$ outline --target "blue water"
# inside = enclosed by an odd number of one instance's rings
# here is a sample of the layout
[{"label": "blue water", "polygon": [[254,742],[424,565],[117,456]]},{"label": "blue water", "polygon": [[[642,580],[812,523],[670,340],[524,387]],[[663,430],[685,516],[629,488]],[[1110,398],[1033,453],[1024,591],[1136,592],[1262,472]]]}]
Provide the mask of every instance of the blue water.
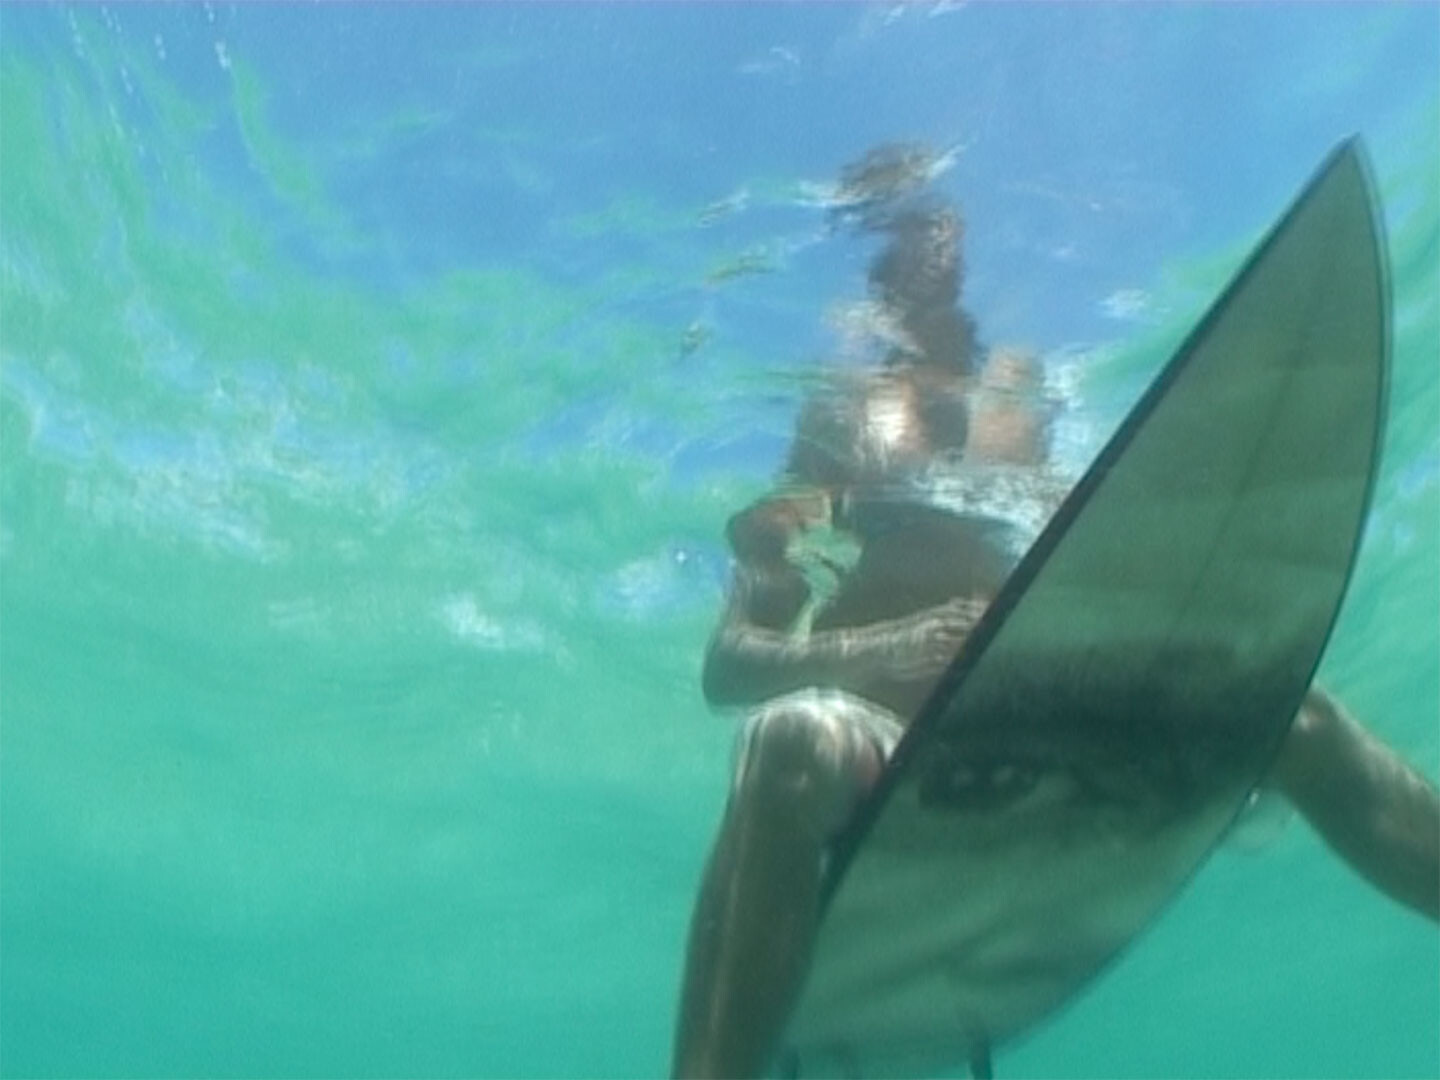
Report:
[{"label": "blue water", "polygon": [[[1395,380],[1381,481],[1356,580],[1321,677],[1432,781],[1440,770],[1440,14],[1433,5],[918,5],[38,5],[0,7],[0,1072],[8,1076],[630,1076],[664,1071],[690,898],[726,788],[733,718],[712,715],[698,693],[698,665],[727,576],[723,521],[771,482],[807,381],[838,352],[827,312],[863,295],[868,246],[825,230],[813,190],[874,143],[915,138],[960,151],[937,185],[965,214],[966,299],[987,341],[1035,347],[1070,395],[1065,452],[1076,469],[1332,145],[1361,132],[1374,160],[1393,268]],[[1150,935],[1063,1015],[997,1062],[1001,1076],[1440,1076],[1440,942],[1433,926],[1379,898],[1293,821],[1251,854],[1222,851]]]}]

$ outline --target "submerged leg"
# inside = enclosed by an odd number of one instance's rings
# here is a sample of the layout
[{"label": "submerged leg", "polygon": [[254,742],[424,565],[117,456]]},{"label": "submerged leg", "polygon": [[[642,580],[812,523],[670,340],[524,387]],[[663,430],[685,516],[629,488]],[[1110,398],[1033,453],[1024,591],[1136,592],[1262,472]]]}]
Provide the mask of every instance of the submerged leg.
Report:
[{"label": "submerged leg", "polygon": [[1316,687],[1309,692],[1272,771],[1271,783],[1284,793],[1334,851],[1386,894],[1435,920],[1440,920],[1440,798],[1435,788]]},{"label": "submerged leg", "polygon": [[818,916],[824,846],[880,772],[884,752],[872,738],[873,724],[864,723],[871,707],[845,695],[813,692],[788,696],[762,708],[749,721],[740,746],[730,802],[704,876],[692,922],[673,1064],[678,1077],[758,1077],[768,1064],[806,971]]}]

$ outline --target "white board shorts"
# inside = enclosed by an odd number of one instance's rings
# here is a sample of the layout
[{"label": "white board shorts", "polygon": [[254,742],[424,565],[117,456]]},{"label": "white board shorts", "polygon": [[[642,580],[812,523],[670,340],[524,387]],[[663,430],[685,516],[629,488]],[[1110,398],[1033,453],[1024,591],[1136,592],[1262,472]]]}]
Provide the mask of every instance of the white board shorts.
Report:
[{"label": "white board shorts", "polygon": [[905,724],[898,715],[884,707],[848,692],[834,689],[806,688],[771,699],[751,711],[746,720],[735,747],[734,776],[738,784],[752,742],[758,729],[780,716],[802,716],[819,731],[828,731],[832,737],[830,746],[838,762],[855,760],[862,747],[872,747],[879,752],[882,761],[888,761],[905,730]]}]

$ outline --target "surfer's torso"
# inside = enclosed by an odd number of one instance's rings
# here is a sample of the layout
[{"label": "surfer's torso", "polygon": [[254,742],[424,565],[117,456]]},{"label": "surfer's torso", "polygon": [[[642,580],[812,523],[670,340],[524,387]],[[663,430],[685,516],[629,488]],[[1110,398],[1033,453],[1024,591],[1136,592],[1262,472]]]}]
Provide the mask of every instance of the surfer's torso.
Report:
[{"label": "surfer's torso", "polygon": [[[761,500],[732,519],[730,534],[748,581],[750,615],[759,625],[793,634],[864,627],[909,616],[951,600],[988,601],[1000,587],[1014,560],[998,523],[952,512],[934,502],[927,479],[937,461],[960,458],[967,434],[965,380],[938,372],[908,370],[845,382],[807,405],[787,472],[798,483],[780,494]],[[855,690],[908,721],[931,691],[934,676],[910,679],[874,678]]]},{"label": "surfer's torso", "polygon": [[794,479],[840,492],[886,487],[914,479],[941,455],[962,453],[968,433],[966,397],[968,380],[951,373],[924,368],[909,368],[846,380],[812,399],[802,412],[786,471]]}]

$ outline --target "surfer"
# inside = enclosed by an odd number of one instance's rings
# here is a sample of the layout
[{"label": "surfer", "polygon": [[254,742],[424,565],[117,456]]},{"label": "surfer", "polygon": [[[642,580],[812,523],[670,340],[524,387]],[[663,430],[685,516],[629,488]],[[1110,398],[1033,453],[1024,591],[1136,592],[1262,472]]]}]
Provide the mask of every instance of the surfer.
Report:
[{"label": "surfer", "polygon": [[[725,613],[707,653],[703,689],[713,705],[757,705],[741,736],[730,806],[702,885],[692,930],[674,1066],[678,1075],[757,1075],[763,1070],[803,977],[818,915],[820,877],[825,844],[879,774],[890,751],[1011,569],[1013,558],[991,526],[900,499],[938,459],[973,454],[991,463],[1043,461],[1047,431],[1031,400],[1038,388],[1038,365],[1021,352],[1001,350],[981,370],[973,320],[959,307],[961,222],[954,210],[901,186],[868,199],[856,226],[888,238],[869,270],[870,291],[890,330],[880,370],[840,380],[803,406],[779,491],[734,516],[727,529],[737,565]],[[849,566],[843,549],[847,538],[859,549]],[[875,171],[881,151],[861,163]]]},{"label": "surfer", "polygon": [[[739,740],[729,804],[707,866],[691,927],[672,1070],[679,1076],[759,1076],[767,1067],[804,977],[820,911],[820,889],[828,842],[879,776],[887,757],[1014,564],[1006,536],[982,519],[949,514],[914,501],[927,470],[947,457],[999,466],[1039,467],[1047,457],[1048,425],[1035,360],[1015,350],[995,350],[983,364],[972,320],[959,306],[961,221],[953,210],[908,190],[870,202],[857,226],[888,238],[868,273],[872,295],[895,329],[878,371],[841,380],[803,406],[779,490],[736,515],[726,529],[737,562],[725,611],[706,654],[703,689],[711,704],[754,706]],[[1440,803],[1434,789],[1318,690],[1311,690],[1270,778],[1343,857],[1388,894],[1433,918],[1440,918]]]}]

